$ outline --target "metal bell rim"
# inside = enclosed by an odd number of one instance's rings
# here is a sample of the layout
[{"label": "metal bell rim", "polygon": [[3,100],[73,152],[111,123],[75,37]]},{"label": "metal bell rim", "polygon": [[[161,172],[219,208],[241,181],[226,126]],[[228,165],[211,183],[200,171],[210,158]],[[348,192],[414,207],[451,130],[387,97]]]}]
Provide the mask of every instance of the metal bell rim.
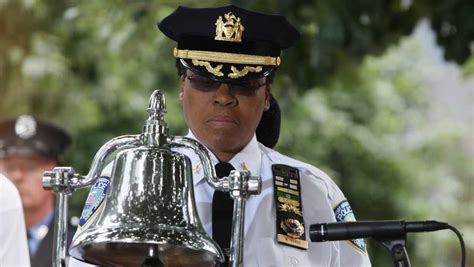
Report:
[{"label": "metal bell rim", "polygon": [[[165,263],[171,257],[175,261],[184,262],[182,266],[193,266],[194,263],[199,265],[219,262],[223,260],[223,253],[219,246],[205,234],[200,232],[195,229],[191,229],[184,227],[175,227],[167,225],[161,225],[161,229],[157,224],[157,227],[139,227],[125,228],[121,227],[113,228],[95,228],[87,229],[73,240],[69,251],[71,256],[82,261],[91,261],[92,263],[104,265],[113,264],[114,255],[123,255],[130,251],[131,259],[140,258],[136,254],[144,256],[137,261],[144,261],[150,254],[149,250],[153,248],[153,253]],[[93,257],[89,257],[88,254],[93,254]],[[123,264],[123,260],[117,263]],[[135,265],[131,261],[129,265]],[[139,250],[138,254],[135,250]]]}]

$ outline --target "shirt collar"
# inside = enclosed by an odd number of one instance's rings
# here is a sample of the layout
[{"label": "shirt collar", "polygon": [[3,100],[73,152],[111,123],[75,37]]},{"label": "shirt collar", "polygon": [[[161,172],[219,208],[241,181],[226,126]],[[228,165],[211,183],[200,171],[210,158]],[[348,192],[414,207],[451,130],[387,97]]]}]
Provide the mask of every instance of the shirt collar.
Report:
[{"label": "shirt collar", "polygon": [[[250,141],[241,151],[232,158],[229,162],[237,170],[249,170],[252,176],[257,176],[260,174],[261,164],[261,154],[257,140],[255,134]],[[196,155],[191,157],[193,163],[193,174],[194,184],[200,183],[203,178],[202,165],[200,161]],[[209,153],[213,165],[217,164],[219,161],[215,155],[206,147]],[[194,135],[190,129],[186,137],[199,141]],[[194,165],[198,165],[196,168]],[[200,169],[199,165],[201,165]]]}]

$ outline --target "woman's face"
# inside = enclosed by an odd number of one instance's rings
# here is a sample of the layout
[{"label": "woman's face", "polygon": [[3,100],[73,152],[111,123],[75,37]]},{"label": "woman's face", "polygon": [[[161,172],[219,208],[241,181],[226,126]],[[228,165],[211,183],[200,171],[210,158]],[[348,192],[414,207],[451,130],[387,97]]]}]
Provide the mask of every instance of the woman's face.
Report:
[{"label": "woman's face", "polygon": [[182,76],[180,84],[180,100],[182,104],[185,118],[189,127],[198,140],[211,150],[221,161],[228,161],[248,144],[253,137],[264,111],[268,109],[271,89],[271,84],[267,84],[264,78],[248,81],[244,83],[234,84],[220,83],[187,70],[186,74]]}]

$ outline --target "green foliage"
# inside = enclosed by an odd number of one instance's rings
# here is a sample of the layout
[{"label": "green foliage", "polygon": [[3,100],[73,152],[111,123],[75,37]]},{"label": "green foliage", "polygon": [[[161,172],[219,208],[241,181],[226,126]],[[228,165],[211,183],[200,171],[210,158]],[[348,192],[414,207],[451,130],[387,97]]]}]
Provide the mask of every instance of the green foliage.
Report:
[{"label": "green foliage", "polygon": [[[396,46],[403,36],[409,34],[421,16],[430,18],[434,24],[438,40],[445,48],[447,58],[464,63],[465,77],[473,74],[473,58],[464,52],[472,38],[474,20],[466,19],[466,14],[473,14],[471,1],[453,0],[448,3],[420,1],[387,1],[379,3],[363,1],[260,1],[240,0],[235,2],[244,7],[260,11],[285,14],[302,32],[301,41],[296,47],[284,52],[282,64],[272,89],[283,110],[283,128],[277,149],[286,154],[297,157],[322,169],[335,179],[345,192],[359,219],[436,219],[449,222],[465,232],[465,237],[473,236],[472,212],[467,212],[473,203],[472,182],[474,172],[471,158],[466,156],[463,138],[473,129],[452,124],[433,122],[428,112],[439,107],[428,101],[427,88],[420,82],[431,74],[420,57],[420,48],[413,41],[405,40]],[[177,95],[178,82],[172,50],[175,45],[157,30],[156,23],[180,5],[195,6],[227,5],[228,1],[210,0],[198,3],[194,1],[12,1],[0,1],[0,119],[27,113],[61,124],[71,132],[74,141],[63,164],[72,166],[81,174],[87,173],[95,153],[107,141],[119,135],[139,133],[147,116],[145,110],[150,92],[158,88],[166,94],[168,111],[166,118],[172,134],[183,135],[187,132]],[[410,236],[408,250],[414,266],[452,266],[458,258],[458,244],[453,235]],[[370,242],[370,254],[374,266],[387,266],[390,259],[380,246]],[[80,213],[87,190],[81,190],[72,197],[71,212],[76,215]],[[472,255],[474,239],[465,238]]]},{"label": "green foliage", "polygon": [[474,12],[474,1],[458,0],[447,1],[439,0],[421,0],[413,2],[413,11],[420,17],[425,17],[429,19],[436,34],[436,38],[439,45],[445,48],[445,52],[444,56],[448,60],[463,64],[473,54],[474,26],[474,21],[471,16]]},{"label": "green foliage", "polygon": [[[430,72],[415,64],[423,61],[419,54],[420,49],[413,40],[405,40],[398,47],[389,49],[383,57],[367,56],[359,66],[343,66],[325,87],[310,88],[302,97],[291,97],[290,103],[284,107],[285,117],[282,135],[278,149],[320,167],[331,175],[343,189],[359,219],[371,220],[394,219],[420,220],[431,218],[449,222],[470,232],[473,228],[467,225],[472,219],[472,214],[460,213],[473,203],[472,189],[458,187],[463,184],[469,186],[472,178],[472,159],[459,152],[463,150],[462,136],[469,133],[459,129],[453,130],[449,124],[434,123],[430,120],[428,112],[430,107],[428,92],[421,82]],[[448,253],[439,248],[439,244],[450,244],[456,248],[456,240],[451,236],[434,235],[429,237],[409,236],[409,252],[415,265],[424,266],[452,266],[448,259],[453,255],[457,260],[458,254],[453,254],[454,247]],[[391,260],[381,246],[370,242],[371,260],[374,266],[384,266]],[[474,240],[466,237],[468,244]]]},{"label": "green foliage", "polygon": [[[282,72],[291,74],[297,84],[299,90],[326,83],[342,64],[359,64],[361,59],[367,54],[381,55],[389,45],[397,42],[403,36],[410,34],[421,18],[429,18],[432,23],[438,43],[446,50],[444,55],[447,59],[462,64],[472,55],[472,43],[474,39],[474,21],[470,18],[474,11],[474,2],[465,0],[437,1],[426,0],[414,1],[389,0],[383,1],[363,1],[335,0],[331,1],[313,0],[282,1],[264,0],[257,1],[249,0],[234,0],[232,2],[244,7],[264,12],[283,14],[296,25],[302,34],[301,40],[294,49],[284,54]],[[297,68],[293,66],[302,66]]]}]

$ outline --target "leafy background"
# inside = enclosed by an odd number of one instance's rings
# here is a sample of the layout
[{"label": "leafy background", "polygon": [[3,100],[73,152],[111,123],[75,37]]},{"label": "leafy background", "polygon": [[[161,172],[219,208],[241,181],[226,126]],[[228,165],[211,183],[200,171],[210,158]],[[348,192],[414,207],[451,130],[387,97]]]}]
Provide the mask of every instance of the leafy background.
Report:
[{"label": "leafy background", "polygon": [[[169,14],[179,5],[198,7],[217,6],[233,3],[256,11],[284,14],[303,34],[297,46],[283,52],[283,62],[272,88],[282,108],[282,131],[277,150],[317,166],[329,173],[347,195],[359,220],[405,219],[410,220],[436,219],[456,226],[464,235],[468,252],[467,266],[474,266],[473,160],[474,156],[473,124],[474,56],[474,2],[467,0],[372,1],[262,0],[149,1],[141,0],[84,1],[70,0],[0,0],[0,120],[23,114],[32,114],[61,125],[70,131],[74,140],[62,163],[74,167],[79,173],[87,173],[93,157],[102,144],[118,135],[139,133],[146,118],[145,108],[151,91],[158,88],[166,94],[168,111],[166,118],[172,134],[183,135],[187,131],[177,96],[177,76],[171,51],[175,45],[156,29],[156,23]],[[460,257],[458,240],[452,232],[442,231],[426,234],[409,235],[407,249],[414,266],[458,266]],[[374,266],[391,266],[389,254],[378,244],[368,239],[370,256]],[[70,211],[73,216],[79,214],[87,190],[80,190],[72,196]],[[420,41],[415,34],[421,26],[432,34]],[[435,52],[428,53],[425,44],[429,41],[436,45]],[[461,95],[456,102],[447,101],[451,95]],[[450,73],[457,75],[455,81],[448,82]],[[452,109],[461,107],[461,113],[453,113]]]}]

